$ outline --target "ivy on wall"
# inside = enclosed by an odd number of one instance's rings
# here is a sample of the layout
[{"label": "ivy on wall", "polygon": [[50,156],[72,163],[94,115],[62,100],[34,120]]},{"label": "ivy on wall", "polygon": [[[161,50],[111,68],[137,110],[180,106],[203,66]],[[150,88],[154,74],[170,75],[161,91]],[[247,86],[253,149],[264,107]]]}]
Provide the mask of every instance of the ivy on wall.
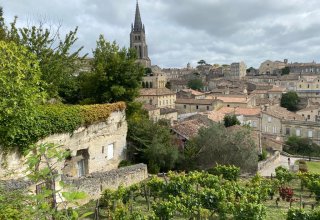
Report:
[{"label": "ivy on wall", "polygon": [[107,120],[112,112],[125,110],[126,106],[124,102],[117,102],[119,103],[107,104],[85,105],[65,105],[61,104],[55,105],[42,105],[38,106],[34,118],[27,120],[22,120],[16,123],[15,128],[17,132],[15,136],[6,138],[2,144],[2,148],[6,150],[10,150],[18,148],[21,153],[31,145],[35,143],[41,139],[53,134],[66,133],[71,133],[81,126],[86,126]]}]

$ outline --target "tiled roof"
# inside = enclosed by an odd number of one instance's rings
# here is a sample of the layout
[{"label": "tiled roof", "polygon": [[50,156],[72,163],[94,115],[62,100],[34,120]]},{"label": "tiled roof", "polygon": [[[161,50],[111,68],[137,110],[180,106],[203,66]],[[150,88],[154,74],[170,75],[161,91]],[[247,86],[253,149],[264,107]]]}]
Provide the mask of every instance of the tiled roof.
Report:
[{"label": "tiled roof", "polygon": [[191,89],[183,89],[182,91],[187,93],[191,93],[193,95],[197,96],[204,95],[204,93]]},{"label": "tiled roof", "polygon": [[303,112],[316,110],[320,110],[320,106],[311,106],[307,107],[296,112],[298,113]]},{"label": "tiled roof", "polygon": [[271,106],[265,111],[263,111],[264,113],[274,117],[276,118],[288,120],[293,120],[304,121],[304,117],[297,114],[289,111],[285,108],[277,106]]},{"label": "tiled roof", "polygon": [[259,108],[246,108],[238,107],[234,108],[230,107],[223,107],[220,109],[216,111],[223,114],[233,114],[238,115],[251,116],[255,116],[260,114],[261,113],[261,109]]},{"label": "tiled roof", "polygon": [[225,114],[215,111],[210,111],[206,112],[198,113],[206,116],[209,117],[207,118],[215,122],[220,122],[224,120],[224,118]]},{"label": "tiled roof", "polygon": [[172,127],[172,130],[187,139],[189,139],[197,135],[201,127],[208,127],[208,124],[205,123],[200,120],[195,119],[193,120],[189,120],[180,122]]},{"label": "tiled roof", "polygon": [[148,104],[144,104],[143,107],[146,111],[153,111],[159,109],[153,105]]},{"label": "tiled roof", "polygon": [[216,101],[213,99],[177,99],[175,103],[178,104],[188,104],[203,105],[211,105]]},{"label": "tiled roof", "polygon": [[207,97],[212,99],[217,98],[219,100],[220,100],[225,103],[248,103],[249,99],[249,98],[242,96],[243,97],[229,96],[209,96]]},{"label": "tiled roof", "polygon": [[286,88],[281,87],[277,86],[273,86],[272,89],[268,90],[268,92],[282,92],[286,91]]},{"label": "tiled roof", "polygon": [[252,94],[266,94],[269,92],[266,90],[255,90],[250,93]]},{"label": "tiled roof", "polygon": [[176,109],[168,108],[160,108],[160,114],[163,115],[176,112],[178,111]]},{"label": "tiled roof", "polygon": [[173,95],[176,93],[166,88],[157,88],[159,89],[154,88],[150,88],[148,89],[140,89],[140,96],[151,96],[168,95]]}]

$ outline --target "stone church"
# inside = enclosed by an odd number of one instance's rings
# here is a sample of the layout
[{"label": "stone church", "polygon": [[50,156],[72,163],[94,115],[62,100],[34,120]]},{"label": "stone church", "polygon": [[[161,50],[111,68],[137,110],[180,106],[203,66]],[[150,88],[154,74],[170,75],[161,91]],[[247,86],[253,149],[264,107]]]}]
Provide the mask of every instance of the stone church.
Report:
[{"label": "stone church", "polygon": [[130,48],[135,48],[137,52],[137,54],[138,62],[142,64],[145,67],[151,68],[151,61],[149,57],[148,56],[148,47],[146,41],[145,27],[142,23],[138,1],[137,2],[136,6],[135,19],[134,24],[131,25],[130,42]]}]

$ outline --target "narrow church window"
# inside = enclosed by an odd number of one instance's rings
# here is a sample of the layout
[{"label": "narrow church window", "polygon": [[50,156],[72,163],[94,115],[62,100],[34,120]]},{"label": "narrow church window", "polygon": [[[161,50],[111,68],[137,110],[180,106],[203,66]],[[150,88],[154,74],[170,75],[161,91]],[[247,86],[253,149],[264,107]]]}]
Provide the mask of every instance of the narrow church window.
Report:
[{"label": "narrow church window", "polygon": [[140,58],[142,58],[143,57],[142,50],[141,46],[139,46],[139,50]]}]

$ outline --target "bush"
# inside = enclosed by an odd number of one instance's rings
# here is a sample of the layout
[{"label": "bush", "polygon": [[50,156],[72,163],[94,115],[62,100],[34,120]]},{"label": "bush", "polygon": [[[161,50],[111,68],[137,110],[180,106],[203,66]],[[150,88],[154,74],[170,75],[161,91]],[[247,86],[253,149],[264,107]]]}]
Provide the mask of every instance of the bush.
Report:
[{"label": "bush", "polygon": [[285,168],[280,166],[275,169],[276,173],[276,178],[279,180],[282,185],[286,183],[290,183],[289,182],[294,179],[295,175],[289,171]]},{"label": "bush", "polygon": [[284,151],[285,151],[291,154],[296,154],[306,156],[319,156],[320,154],[320,146],[315,143],[314,143],[308,138],[303,138],[295,136],[290,136],[292,137],[289,137],[284,146]]},{"label": "bush", "polygon": [[240,174],[240,168],[236,167],[232,165],[227,166],[225,165],[216,165],[216,166],[208,170],[209,173],[215,175],[220,176],[221,174],[223,178],[227,180],[234,181],[236,181],[238,178]]},{"label": "bush", "polygon": [[316,220],[320,219],[320,211],[319,209],[311,211],[306,211],[303,209],[292,208],[288,210],[287,216],[287,220]]},{"label": "bush", "polygon": [[261,161],[266,160],[268,155],[267,151],[264,149],[262,149],[262,154],[260,154],[258,155],[259,159],[257,160]]}]

